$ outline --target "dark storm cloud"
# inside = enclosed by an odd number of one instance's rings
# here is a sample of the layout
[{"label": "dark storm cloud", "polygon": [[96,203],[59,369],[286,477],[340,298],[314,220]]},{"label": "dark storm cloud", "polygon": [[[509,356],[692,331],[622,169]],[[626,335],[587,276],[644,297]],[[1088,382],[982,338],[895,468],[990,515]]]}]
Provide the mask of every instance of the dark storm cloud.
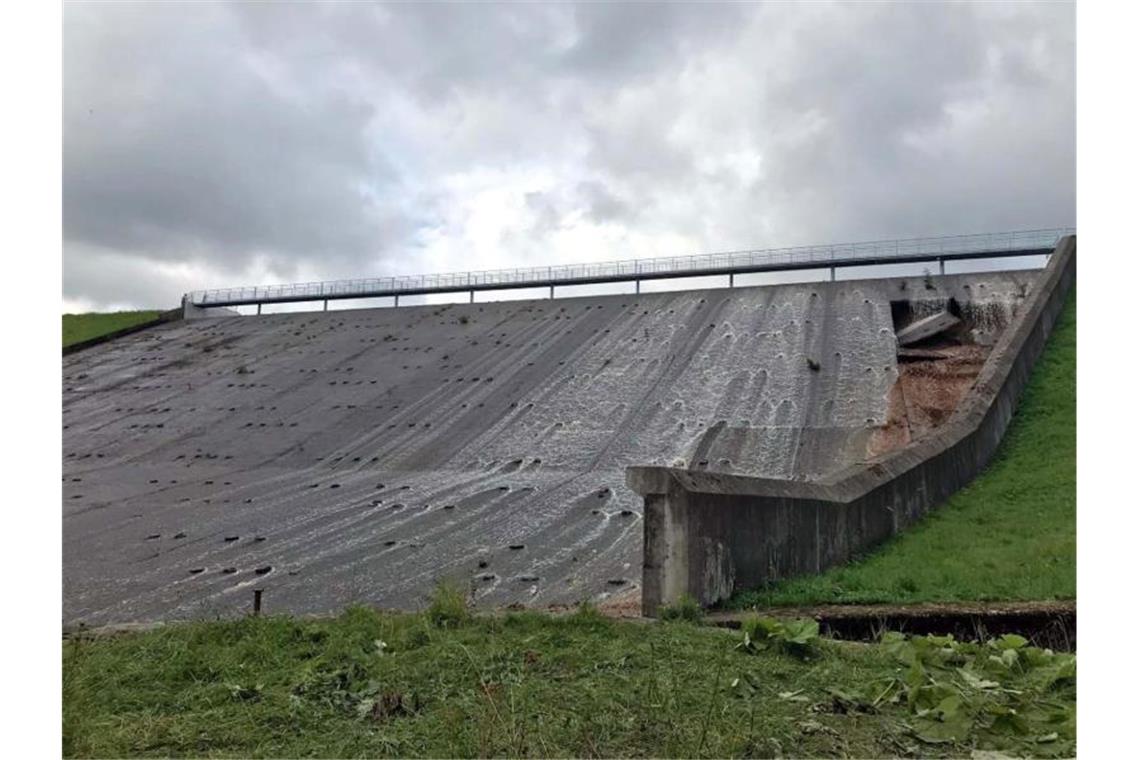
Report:
[{"label": "dark storm cloud", "polygon": [[[961,231],[965,225],[979,230],[1069,224],[1074,221],[1075,133],[1072,10],[1063,6],[1032,8],[1029,17],[979,17],[973,9],[947,5],[896,4],[838,9],[834,23],[814,25],[797,36],[798,45],[827,54],[806,56],[779,78],[766,107],[791,119],[814,112],[824,124],[816,135],[775,154],[766,191],[786,198],[784,205],[807,225],[813,217],[830,236],[859,238]],[[940,140],[940,132],[954,128],[955,106],[982,109],[984,120],[976,132]],[[1055,79],[1028,59],[1034,44],[1044,51]],[[888,41],[880,38],[881,30],[890,30]]]},{"label": "dark storm cloud", "polygon": [[385,233],[400,226],[367,192],[367,188],[397,185],[400,179],[365,138],[372,105],[336,89],[298,95],[273,86],[249,59],[244,39],[208,12],[200,16],[171,7],[145,8],[129,5],[69,9],[65,85],[64,204],[66,238],[161,259],[180,260],[189,255],[232,269],[234,256],[262,254],[287,271],[293,257],[361,257],[385,246]]},{"label": "dark storm cloud", "polygon": [[582,207],[587,215],[596,221],[605,222],[632,218],[634,211],[629,205],[616,196],[602,183],[595,181],[581,182],[577,188]]},{"label": "dark storm cloud", "polygon": [[739,23],[749,9],[743,4],[710,5],[706,4],[589,3],[572,6],[576,42],[560,57],[559,66],[577,76],[611,77],[623,80],[655,73],[666,60],[674,64],[683,62],[687,57],[728,42],[739,28]]},{"label": "dark storm cloud", "polygon": [[278,280],[539,263],[916,234],[1070,224],[1074,221],[1075,128],[1073,8],[1068,5],[980,5],[510,4],[68,4],[65,13],[64,189],[65,299],[78,305],[167,305],[188,288]]}]

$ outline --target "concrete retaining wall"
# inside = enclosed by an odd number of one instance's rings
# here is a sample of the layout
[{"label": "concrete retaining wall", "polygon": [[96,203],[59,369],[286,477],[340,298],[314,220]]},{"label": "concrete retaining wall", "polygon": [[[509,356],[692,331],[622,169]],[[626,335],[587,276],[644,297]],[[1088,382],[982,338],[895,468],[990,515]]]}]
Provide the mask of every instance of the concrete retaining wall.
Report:
[{"label": "concrete retaining wall", "polygon": [[971,390],[945,425],[909,446],[846,468],[819,482],[779,480],[665,467],[631,467],[626,470],[627,484],[644,498],[643,613],[650,616],[687,593],[706,606],[728,597],[735,589],[753,587],[775,580],[819,571],[847,561],[881,542],[950,497],[983,470],[998,447],[1021,394],[1076,277],[1076,237],[1060,240],[1034,293],[1000,337]]}]

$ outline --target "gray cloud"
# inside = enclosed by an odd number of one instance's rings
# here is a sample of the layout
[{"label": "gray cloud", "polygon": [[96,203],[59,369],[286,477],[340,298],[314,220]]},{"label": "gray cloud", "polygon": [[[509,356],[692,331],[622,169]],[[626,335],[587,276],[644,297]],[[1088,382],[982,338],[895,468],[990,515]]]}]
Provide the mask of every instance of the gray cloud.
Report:
[{"label": "gray cloud", "polygon": [[1072,5],[841,5],[649,4],[453,5],[455,4],[67,4],[64,33],[64,300],[97,308],[113,305],[166,306],[186,289],[231,284],[695,252],[701,250],[1071,224],[1075,218],[1075,16]]},{"label": "gray cloud", "polygon": [[291,258],[304,256],[361,258],[385,246],[387,236],[400,231],[400,219],[369,196],[368,187],[386,188],[399,183],[399,177],[366,138],[372,105],[335,89],[306,94],[304,99],[274,88],[249,60],[243,38],[216,20],[166,8],[153,10],[129,6],[85,6],[82,22],[69,16],[65,84],[64,211],[66,237],[159,259],[179,260],[189,255],[233,270],[234,256],[261,254],[287,273]]}]

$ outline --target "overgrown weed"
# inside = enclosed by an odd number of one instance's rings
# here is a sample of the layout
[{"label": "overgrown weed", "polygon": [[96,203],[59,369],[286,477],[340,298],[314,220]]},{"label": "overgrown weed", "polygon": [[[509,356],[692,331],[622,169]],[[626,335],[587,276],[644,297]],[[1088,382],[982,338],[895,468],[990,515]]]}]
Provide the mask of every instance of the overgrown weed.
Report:
[{"label": "overgrown weed", "polygon": [[685,594],[675,604],[661,606],[658,614],[662,621],[678,621],[699,624],[704,619],[704,611],[700,604],[691,595]]},{"label": "overgrown weed", "polygon": [[426,612],[427,619],[434,625],[440,628],[457,627],[471,620],[471,611],[467,595],[463,588],[455,582],[450,580],[441,580],[437,584],[432,593],[429,606]]}]

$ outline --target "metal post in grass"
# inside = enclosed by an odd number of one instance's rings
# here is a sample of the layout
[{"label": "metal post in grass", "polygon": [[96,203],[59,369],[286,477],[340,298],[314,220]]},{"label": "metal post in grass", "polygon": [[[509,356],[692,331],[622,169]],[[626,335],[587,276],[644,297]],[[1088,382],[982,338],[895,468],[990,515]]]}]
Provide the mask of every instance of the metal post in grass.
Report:
[{"label": "metal post in grass", "polygon": [[264,589],[257,588],[253,590],[254,595],[253,606],[253,615],[258,617],[261,613],[262,601],[262,596]]}]

